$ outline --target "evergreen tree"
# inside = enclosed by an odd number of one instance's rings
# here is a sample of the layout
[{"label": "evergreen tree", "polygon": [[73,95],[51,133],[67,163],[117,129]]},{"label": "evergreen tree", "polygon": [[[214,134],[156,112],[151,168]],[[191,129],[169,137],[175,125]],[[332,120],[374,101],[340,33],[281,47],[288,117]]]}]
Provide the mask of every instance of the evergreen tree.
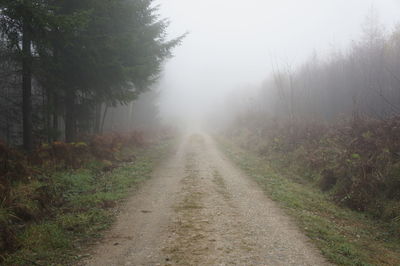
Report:
[{"label": "evergreen tree", "polygon": [[6,43],[9,50],[15,52],[16,61],[21,65],[23,125],[24,146],[27,151],[32,150],[34,144],[32,118],[32,81],[39,86],[43,100],[40,115],[42,132],[46,132],[48,142],[56,140],[59,134],[59,118],[63,118],[65,125],[65,139],[69,142],[75,141],[77,133],[93,130],[99,133],[102,118],[108,106],[130,103],[150,87],[158,77],[163,63],[171,54],[171,50],[178,45],[184,36],[169,41],[165,40],[168,21],[159,18],[151,0],[0,0],[0,21],[2,41]]}]

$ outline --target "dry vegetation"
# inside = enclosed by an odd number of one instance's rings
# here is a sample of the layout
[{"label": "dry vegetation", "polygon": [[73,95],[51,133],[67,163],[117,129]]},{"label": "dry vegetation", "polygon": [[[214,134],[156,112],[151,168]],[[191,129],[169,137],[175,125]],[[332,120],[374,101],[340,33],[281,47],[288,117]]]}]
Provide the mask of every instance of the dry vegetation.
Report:
[{"label": "dry vegetation", "polygon": [[255,151],[279,168],[279,172],[290,171],[296,174],[295,181],[302,183],[311,182],[328,195],[338,205],[371,215],[378,220],[391,223],[391,234],[400,235],[400,126],[399,75],[400,27],[390,32],[382,28],[375,13],[372,9],[363,26],[362,36],[346,51],[335,51],[329,58],[319,58],[316,54],[303,64],[296,67],[274,65],[274,71],[252,97],[248,100],[248,95],[243,95],[241,105],[233,103],[235,110],[229,132],[232,137],[245,148]]},{"label": "dry vegetation", "polygon": [[[29,156],[4,144],[0,144],[0,196],[0,261],[10,264],[23,264],[32,261],[38,262],[43,261],[47,262],[70,256],[68,252],[60,257],[59,253],[69,249],[76,244],[72,239],[78,239],[84,236],[94,236],[100,230],[110,224],[112,220],[107,209],[115,206],[115,201],[125,196],[127,189],[148,176],[151,171],[152,160],[148,157],[143,157],[145,151],[155,149],[155,144],[170,137],[167,133],[147,134],[145,139],[143,132],[133,132],[128,134],[112,134],[101,136],[88,136],[85,142],[69,143],[57,142],[43,145]],[[159,150],[157,156],[161,156],[163,149]]]},{"label": "dry vegetation", "polygon": [[390,32],[382,28],[373,10],[364,23],[362,36],[345,51],[334,50],[329,57],[322,58],[315,54],[302,65],[294,66],[290,64],[273,63],[273,72],[258,89],[247,90],[240,95],[228,100],[231,119],[227,132],[228,138],[246,151],[232,158],[257,179],[271,197],[288,208],[307,234],[332,262],[342,265],[399,265],[400,207],[400,118],[399,83],[400,27]]},{"label": "dry vegetation", "polygon": [[296,181],[301,182],[313,182],[323,191],[328,193],[337,204],[359,211],[368,212],[376,218],[392,223],[393,233],[400,234],[400,119],[396,117],[388,120],[365,119],[343,120],[332,123],[317,121],[285,122],[271,121],[265,128],[256,129],[243,126],[241,130],[234,131],[230,135],[244,147],[257,152],[282,169],[289,169],[296,173]]}]

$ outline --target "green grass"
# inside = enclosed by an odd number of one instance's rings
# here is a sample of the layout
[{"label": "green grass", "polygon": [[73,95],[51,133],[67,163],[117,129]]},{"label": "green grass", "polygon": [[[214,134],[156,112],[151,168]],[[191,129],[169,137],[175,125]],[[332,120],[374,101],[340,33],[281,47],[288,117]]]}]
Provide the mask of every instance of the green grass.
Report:
[{"label": "green grass", "polygon": [[[254,178],[270,198],[277,202],[285,209],[287,214],[294,217],[299,226],[303,231],[315,244],[329,261],[341,265],[400,265],[400,240],[390,232],[390,225],[373,219],[367,215],[342,208],[333,203],[327,194],[323,193],[311,183],[305,182],[306,178],[296,177],[297,174],[286,169],[279,171],[268,162],[263,157],[242,149],[225,139],[218,139],[222,150],[250,176]],[[297,183],[296,180],[303,180]]]},{"label": "green grass", "polygon": [[[50,215],[43,219],[37,219],[29,224],[25,224],[23,230],[19,230],[16,237],[19,247],[18,251],[5,256],[3,264],[8,265],[57,265],[72,264],[80,259],[79,253],[102,234],[113,223],[115,216],[115,207],[119,202],[130,195],[139,187],[141,183],[149,178],[155,166],[170,153],[173,142],[164,142],[147,148],[128,152],[136,155],[136,162],[124,164],[110,172],[105,173],[100,170],[103,164],[99,162],[94,162],[88,165],[87,168],[71,172],[56,173],[51,176],[51,184],[35,184],[35,189],[41,186],[49,188],[60,196],[60,202],[49,204],[53,209],[49,211]],[[25,205],[34,208],[37,202],[26,197]],[[6,219],[8,214],[6,210],[0,208],[0,219]],[[28,189],[20,189],[25,192]]]}]

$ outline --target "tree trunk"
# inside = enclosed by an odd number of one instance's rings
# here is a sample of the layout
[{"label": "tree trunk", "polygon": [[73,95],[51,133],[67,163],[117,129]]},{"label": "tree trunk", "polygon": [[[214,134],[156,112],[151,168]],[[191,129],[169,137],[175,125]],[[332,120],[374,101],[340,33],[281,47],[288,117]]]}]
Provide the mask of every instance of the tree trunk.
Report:
[{"label": "tree trunk", "polygon": [[[60,110],[59,103],[60,105],[58,90],[55,88],[53,88],[52,93],[52,99],[53,109],[52,107],[53,115],[53,120],[52,124],[53,128],[52,132],[53,134],[53,141],[58,141],[59,135],[59,116],[61,112]],[[56,30],[55,33],[55,41],[54,39],[53,44],[54,56],[53,54],[55,65],[59,65],[60,43],[60,34],[58,30]]]},{"label": "tree trunk", "polygon": [[134,102],[131,102],[129,108],[130,109],[129,112],[129,121],[128,119],[129,125],[129,130],[132,130],[134,127],[134,121],[133,117],[134,113]]},{"label": "tree trunk", "polygon": [[[31,152],[33,148],[33,141],[32,108],[32,62],[31,39],[31,16],[29,13],[24,15],[23,22],[22,51],[23,55],[22,60],[22,89],[23,101],[22,105],[23,121],[23,144],[24,148],[27,152]],[[25,0],[24,3],[29,6],[29,0]]]},{"label": "tree trunk", "polygon": [[69,89],[66,93],[65,112],[65,134],[66,142],[71,143],[69,142],[74,142],[76,138],[76,124],[75,109],[74,111],[75,105],[75,95],[74,91],[70,90]]},{"label": "tree trunk", "polygon": [[58,103],[58,97],[54,92],[53,95],[53,121],[52,125],[53,127],[52,134],[53,132],[52,141],[57,141],[58,139]]},{"label": "tree trunk", "polygon": [[100,134],[101,126],[102,108],[102,104],[100,103],[96,103],[95,112],[95,116],[94,133],[96,134]]},{"label": "tree trunk", "polygon": [[46,106],[45,113],[46,132],[47,136],[47,142],[50,143],[52,142],[52,132],[51,121],[51,117],[52,109],[51,111],[52,105],[52,100],[51,91],[50,93],[49,89],[45,89],[46,95],[45,99],[44,100],[44,106]]},{"label": "tree trunk", "polygon": [[102,119],[101,127],[100,129],[100,133],[103,134],[104,130],[104,126],[107,115],[108,109],[109,108],[107,104],[105,106],[104,113]]}]

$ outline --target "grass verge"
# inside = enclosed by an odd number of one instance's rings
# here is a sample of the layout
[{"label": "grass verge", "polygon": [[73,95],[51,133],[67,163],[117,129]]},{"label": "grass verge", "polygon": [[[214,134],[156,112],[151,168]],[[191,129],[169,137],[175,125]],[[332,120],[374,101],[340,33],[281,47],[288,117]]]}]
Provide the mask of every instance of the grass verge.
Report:
[{"label": "grass verge", "polygon": [[135,162],[123,164],[116,168],[106,172],[99,170],[105,167],[101,162],[94,162],[82,169],[70,172],[61,172],[51,175],[52,182],[51,187],[61,195],[59,206],[51,204],[52,208],[48,217],[29,224],[24,224],[23,230],[19,230],[17,237],[19,250],[4,257],[3,265],[70,265],[82,258],[82,255],[77,255],[90,243],[101,236],[102,232],[112,224],[116,216],[116,211],[115,207],[119,201],[124,199],[144,181],[150,177],[155,166],[170,153],[174,141],[165,141],[146,148],[124,151],[136,156]]},{"label": "grass verge", "polygon": [[294,217],[299,226],[321,251],[324,256],[331,262],[340,265],[400,265],[400,240],[390,233],[390,225],[373,219],[367,215],[336,206],[330,199],[328,195],[323,193],[311,183],[297,182],[296,173],[285,170],[281,172],[272,167],[264,158],[249,151],[245,151],[226,139],[219,139],[220,148],[241,168],[250,176],[255,179],[268,195],[272,199],[280,204],[290,216]]}]

